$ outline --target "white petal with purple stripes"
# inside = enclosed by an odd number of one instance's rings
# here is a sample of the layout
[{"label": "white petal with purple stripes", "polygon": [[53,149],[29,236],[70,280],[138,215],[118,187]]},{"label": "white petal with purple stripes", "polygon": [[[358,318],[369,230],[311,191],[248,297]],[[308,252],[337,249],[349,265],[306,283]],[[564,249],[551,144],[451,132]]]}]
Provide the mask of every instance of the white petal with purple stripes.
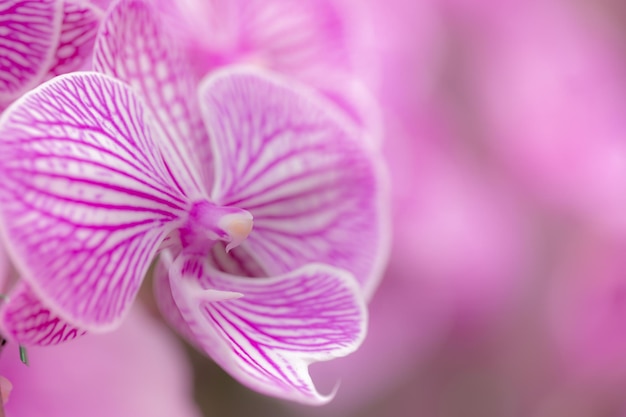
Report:
[{"label": "white petal with purple stripes", "polygon": [[200,88],[201,105],[214,150],[216,165],[216,179],[212,197],[217,204],[238,207],[249,211],[254,216],[254,228],[243,246],[271,275],[286,273],[311,262],[326,263],[352,272],[369,296],[379,280],[388,251],[389,237],[386,212],[389,204],[384,173],[379,159],[359,136],[359,130],[336,112],[334,106],[309,89],[250,68],[223,69],[204,80]]},{"label": "white petal with purple stripes", "polygon": [[25,95],[4,112],[0,120],[0,219],[7,249],[16,263],[21,277],[29,283],[38,298],[63,318],[87,330],[102,331],[117,326],[137,292],[140,283],[163,238],[183,215],[189,204],[177,191],[148,124],[142,105],[126,85],[109,77],[94,73],[74,73],[56,78]]},{"label": "white petal with purple stripes", "polygon": [[14,100],[26,91],[39,83],[42,77],[47,71],[52,61],[58,42],[62,16],[62,2],[55,0],[8,0],[0,2],[0,108]]},{"label": "white petal with purple stripes", "polygon": [[186,62],[179,53],[173,34],[166,33],[152,4],[141,0],[121,0],[114,4],[105,17],[94,49],[94,69],[119,79],[128,83],[144,101],[154,117],[156,123],[162,129],[164,142],[162,146],[167,147],[165,155],[178,181],[180,190],[192,198],[205,198],[212,181],[213,171],[211,151],[198,107],[196,91],[197,85]]},{"label": "white petal with purple stripes", "polygon": [[72,340],[86,333],[85,331],[75,327],[54,314],[50,309],[43,305],[24,281],[20,281],[11,291],[7,298],[2,301],[0,309],[0,330],[3,337],[22,345],[33,346],[44,346],[53,345]]},{"label": "white petal with purple stripes", "polygon": [[356,349],[364,338],[367,320],[365,302],[352,275],[346,271],[320,264],[309,264],[292,272],[276,277],[252,279],[232,276],[212,269],[207,260],[192,256],[181,255],[170,268],[170,276],[173,299],[199,345],[228,372],[244,384],[263,393],[308,404],[322,404],[331,399],[333,395],[322,395],[317,392],[308,372],[308,364],[347,355]]},{"label": "white petal with purple stripes", "polygon": [[102,16],[102,11],[96,7],[88,3],[80,1],[70,1],[66,0],[61,2],[63,5],[63,17],[58,44],[55,50],[55,54],[48,71],[48,78],[81,69],[91,55]]}]

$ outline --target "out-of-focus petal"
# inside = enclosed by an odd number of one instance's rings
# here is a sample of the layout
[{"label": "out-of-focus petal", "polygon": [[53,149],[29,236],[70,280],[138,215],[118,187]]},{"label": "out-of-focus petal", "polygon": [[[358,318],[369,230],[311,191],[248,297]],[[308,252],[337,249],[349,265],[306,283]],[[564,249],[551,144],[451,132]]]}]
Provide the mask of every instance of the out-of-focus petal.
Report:
[{"label": "out-of-focus petal", "polygon": [[304,403],[321,404],[333,397],[319,394],[312,383],[308,370],[308,364],[343,356],[355,350],[360,344],[365,334],[366,318],[365,302],[361,295],[357,283],[349,272],[321,264],[308,264],[297,270],[280,276],[251,279],[224,274],[210,267],[206,260],[182,255],[175,261],[170,270],[173,297],[197,341],[212,358],[242,383],[264,393]]},{"label": "out-of-focus petal", "polygon": [[143,108],[126,85],[109,77],[94,73],[76,73],[56,78],[29,93],[4,112],[0,121],[0,172],[3,180],[0,186],[0,215],[7,249],[11,254],[21,276],[44,303],[65,319],[87,330],[102,330],[116,326],[136,294],[139,285],[160,243],[187,203],[177,192],[147,125]]},{"label": "out-of-focus petal", "polygon": [[5,408],[8,416],[31,417],[135,417],[139,416],[162,417],[197,417],[201,415],[193,403],[191,396],[191,372],[178,343],[164,327],[152,319],[146,311],[135,305],[120,328],[113,332],[100,335],[89,334],[69,344],[42,348],[32,347],[28,351],[31,366],[27,367],[20,362],[16,344],[7,344],[0,358],[0,368],[3,374],[11,380],[14,386],[10,401]]},{"label": "out-of-focus petal", "polygon": [[[331,99],[362,127],[368,138],[377,144],[383,135],[380,111],[375,101],[356,75],[349,40],[355,36],[350,27],[352,13],[346,11],[334,0],[220,0],[214,1],[192,0],[157,0],[156,5],[164,15],[166,22],[184,46],[195,73],[201,77],[221,67],[236,64],[248,64],[282,73],[314,87]],[[369,61],[368,67],[378,65]]]},{"label": "out-of-focus petal", "polygon": [[169,23],[180,32],[191,52],[190,58],[195,61],[201,75],[224,65],[248,63],[285,73],[308,82],[328,78],[349,68],[349,58],[346,46],[346,30],[339,11],[332,1],[322,0],[303,0],[295,2],[288,0],[221,0],[213,1],[191,0],[184,1],[158,0],[158,7],[169,15]]},{"label": "out-of-focus petal", "polygon": [[0,63],[0,107],[9,103],[40,82],[41,78],[47,71],[53,58],[59,38],[59,31],[62,19],[62,2],[55,0],[10,0],[0,3],[0,55],[2,59]]},{"label": "out-of-focus petal", "polygon": [[126,82],[142,97],[164,134],[163,155],[180,184],[179,188],[191,198],[205,197],[210,189],[213,172],[211,150],[198,107],[196,90],[197,82],[174,41],[174,35],[167,32],[156,11],[149,3],[141,0],[121,0],[114,4],[104,19],[94,52],[94,69]]},{"label": "out-of-focus petal", "polygon": [[285,273],[311,262],[322,262],[351,271],[362,285],[366,294],[371,294],[379,279],[387,256],[389,231],[386,223],[387,201],[385,177],[379,161],[359,139],[357,130],[333,110],[332,105],[304,87],[250,68],[218,71],[203,81],[200,91],[202,109],[216,157],[216,181],[212,196],[217,204],[240,207],[249,211],[254,216],[254,228],[242,248],[247,249],[271,275]]},{"label": "out-of-focus petal", "polygon": [[63,5],[63,16],[58,43],[54,56],[48,71],[49,78],[80,69],[84,63],[91,55],[102,16],[102,11],[90,4],[78,1],[70,1],[66,0],[61,2]]}]

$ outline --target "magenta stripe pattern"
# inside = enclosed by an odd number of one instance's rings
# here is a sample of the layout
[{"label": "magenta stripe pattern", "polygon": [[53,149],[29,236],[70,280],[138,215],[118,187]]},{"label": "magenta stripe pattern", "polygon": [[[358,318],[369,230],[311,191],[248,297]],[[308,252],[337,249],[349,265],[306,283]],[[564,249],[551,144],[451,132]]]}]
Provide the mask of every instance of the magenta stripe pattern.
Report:
[{"label": "magenta stripe pattern", "polygon": [[213,169],[209,141],[198,107],[196,90],[197,86],[186,61],[182,58],[172,35],[166,32],[153,7],[146,2],[135,0],[122,0],[115,5],[104,19],[94,52],[94,69],[128,83],[142,99],[152,114],[157,127],[162,131],[164,154],[176,177],[180,191],[192,198],[205,198],[212,183]]},{"label": "magenta stripe pattern", "polygon": [[37,85],[48,69],[58,42],[62,16],[61,7],[63,3],[55,0],[8,0],[0,2],[0,106],[7,104],[29,89]]},{"label": "magenta stripe pattern", "polygon": [[[308,370],[309,363],[340,357],[352,352],[359,346],[365,334],[366,308],[355,279],[347,272],[323,264],[310,264],[290,273],[275,277],[251,279],[234,277],[212,269],[206,261],[199,258],[181,256],[174,264],[172,275],[172,293],[182,316],[202,347],[225,369],[242,383],[263,393],[305,403],[322,404],[332,397],[319,394],[312,383]],[[241,293],[243,297],[214,302],[216,292]]]},{"label": "magenta stripe pattern", "polygon": [[11,291],[10,296],[0,307],[0,325],[2,329],[2,335],[22,345],[31,346],[49,346],[72,340],[85,334],[86,332],[66,322],[45,307],[33,293],[24,281],[19,281]]},{"label": "magenta stripe pattern", "polygon": [[100,21],[102,12],[89,3],[68,1],[63,1],[63,18],[60,30],[60,36],[53,60],[48,71],[48,78],[80,69],[88,58],[90,58],[98,31]]},{"label": "magenta stripe pattern", "polygon": [[86,330],[101,331],[116,326],[134,298],[140,283],[163,238],[183,215],[189,204],[176,188],[167,165],[153,139],[143,108],[127,85],[106,76],[94,73],[74,73],[56,78],[25,95],[0,117],[0,174],[3,179],[0,189],[0,219],[7,242],[7,248],[12,254],[22,278],[28,282],[37,296],[61,316]]},{"label": "magenta stripe pattern", "polygon": [[249,68],[225,70],[205,80],[200,91],[201,103],[216,155],[216,180],[212,198],[218,204],[239,207],[249,211],[254,216],[254,228],[245,245],[270,275],[286,273],[311,262],[321,262],[351,271],[363,286],[369,286],[369,281],[378,279],[381,259],[386,256],[384,247],[388,231],[382,222],[381,204],[386,198],[376,158],[369,151],[353,126],[332,111],[332,106],[312,91]]}]

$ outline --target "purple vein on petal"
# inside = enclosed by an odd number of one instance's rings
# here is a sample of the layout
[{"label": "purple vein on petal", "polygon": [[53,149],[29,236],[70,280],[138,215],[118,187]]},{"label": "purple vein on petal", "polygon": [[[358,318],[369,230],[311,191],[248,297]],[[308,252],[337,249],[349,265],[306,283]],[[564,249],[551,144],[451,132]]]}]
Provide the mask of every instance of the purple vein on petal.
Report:
[{"label": "purple vein on petal", "polygon": [[388,202],[380,158],[373,154],[371,148],[360,136],[360,131],[336,110],[334,106],[313,91],[301,85],[255,69],[231,67],[207,77],[200,87],[201,104],[216,156],[216,178],[212,196],[217,203],[239,207],[249,211],[254,216],[254,228],[247,240],[246,247],[271,275],[285,273],[311,262],[322,262],[351,271],[369,294],[381,276],[389,242],[386,209]]},{"label": "purple vein on petal", "polygon": [[32,346],[44,346],[53,345],[72,340],[85,334],[84,331],[69,324],[54,314],[37,299],[25,282],[21,281],[11,291],[8,298],[0,305],[0,325],[3,337],[8,337],[21,345]]},{"label": "purple vein on petal", "polygon": [[[252,279],[235,277],[218,271],[198,258],[182,258],[175,261],[171,280],[172,292],[180,313],[195,336],[195,343],[201,346],[224,368],[243,383],[264,393],[300,402],[315,404],[323,403],[330,398],[317,393],[307,370],[309,364],[345,355],[357,348],[363,338],[366,321],[365,306],[353,277],[349,273],[325,265],[310,264],[296,271],[277,277]],[[203,291],[220,291],[242,293],[243,297],[214,302],[204,296]],[[193,270],[193,276],[180,272]]]},{"label": "purple vein on petal", "polygon": [[90,59],[98,30],[99,24],[102,17],[102,12],[95,6],[86,2],[65,0],[63,2],[63,16],[58,44],[52,61],[48,73],[49,78],[80,69],[86,60]]},{"label": "purple vein on petal", "polygon": [[22,277],[30,284],[36,295],[63,318],[91,331],[99,331],[116,326],[136,294],[139,285],[162,240],[180,221],[189,203],[176,189],[151,130],[143,107],[128,86],[107,76],[95,73],[76,73],[56,78],[27,94],[7,110],[0,119],[0,172],[4,180],[0,186],[0,216],[8,248],[13,254]]},{"label": "purple vein on petal", "polygon": [[213,175],[212,158],[207,134],[199,112],[196,93],[197,83],[170,34],[166,32],[155,11],[149,3],[139,0],[122,0],[115,3],[105,18],[94,51],[94,68],[98,71],[111,75],[128,83],[141,96],[162,132],[162,138],[167,149],[164,155],[180,190],[192,198],[208,194]]},{"label": "purple vein on petal", "polygon": [[7,104],[29,89],[38,84],[43,76],[47,72],[58,42],[62,16],[62,2],[55,0],[6,0],[0,3],[0,57],[4,58],[0,62],[0,106]]}]

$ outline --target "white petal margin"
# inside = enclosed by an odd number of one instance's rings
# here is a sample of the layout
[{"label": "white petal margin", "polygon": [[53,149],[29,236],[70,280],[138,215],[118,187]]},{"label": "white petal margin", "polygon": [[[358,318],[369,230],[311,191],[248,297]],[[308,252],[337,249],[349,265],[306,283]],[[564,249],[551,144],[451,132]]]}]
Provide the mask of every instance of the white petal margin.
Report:
[{"label": "white petal margin", "polygon": [[362,137],[362,131],[339,112],[334,105],[314,91],[300,84],[257,69],[245,67],[232,67],[214,73],[203,80],[199,94],[205,122],[210,135],[215,157],[216,175],[212,198],[217,204],[238,207],[249,211],[254,216],[254,229],[242,245],[265,269],[270,276],[286,273],[306,264],[320,262],[353,272],[368,299],[378,284],[388,257],[390,238],[388,181],[382,159]]},{"label": "white petal margin", "polygon": [[0,109],[31,88],[38,84],[49,68],[54,56],[58,42],[62,18],[62,10],[63,2],[56,0],[6,0],[0,2],[0,68]]},{"label": "white petal margin", "polygon": [[160,20],[156,9],[148,2],[140,0],[121,0],[113,3],[104,19],[94,50],[94,69],[126,82],[140,95],[153,115],[156,122],[163,131],[164,145],[168,147],[165,156],[180,183],[178,187],[192,198],[206,198],[212,182],[213,171],[211,151],[198,107],[196,90],[198,82],[194,78],[174,39],[175,34],[168,33]]},{"label": "white petal margin", "polygon": [[332,399],[334,392],[324,396],[317,392],[308,371],[309,364],[344,356],[356,350],[364,339],[367,323],[367,311],[357,283],[349,272],[321,264],[309,264],[295,271],[276,277],[251,279],[229,275],[212,269],[207,261],[194,256],[180,255],[170,269],[170,282],[173,298],[189,328],[195,335],[196,345],[200,346],[222,367],[243,384],[264,394],[308,404],[323,404]]},{"label": "white petal margin", "polygon": [[72,340],[85,334],[86,332],[66,322],[41,303],[24,281],[20,281],[0,303],[0,333],[4,338],[22,345],[33,346],[45,346],[54,345]]},{"label": "white petal margin", "polygon": [[3,113],[0,120],[0,223],[6,246],[20,274],[43,303],[62,318],[88,331],[106,331],[117,326],[134,298],[142,279],[162,240],[176,225],[188,203],[176,190],[158,147],[154,143],[142,105],[126,85],[107,76],[95,73],[75,73],[55,78],[22,97]]}]

